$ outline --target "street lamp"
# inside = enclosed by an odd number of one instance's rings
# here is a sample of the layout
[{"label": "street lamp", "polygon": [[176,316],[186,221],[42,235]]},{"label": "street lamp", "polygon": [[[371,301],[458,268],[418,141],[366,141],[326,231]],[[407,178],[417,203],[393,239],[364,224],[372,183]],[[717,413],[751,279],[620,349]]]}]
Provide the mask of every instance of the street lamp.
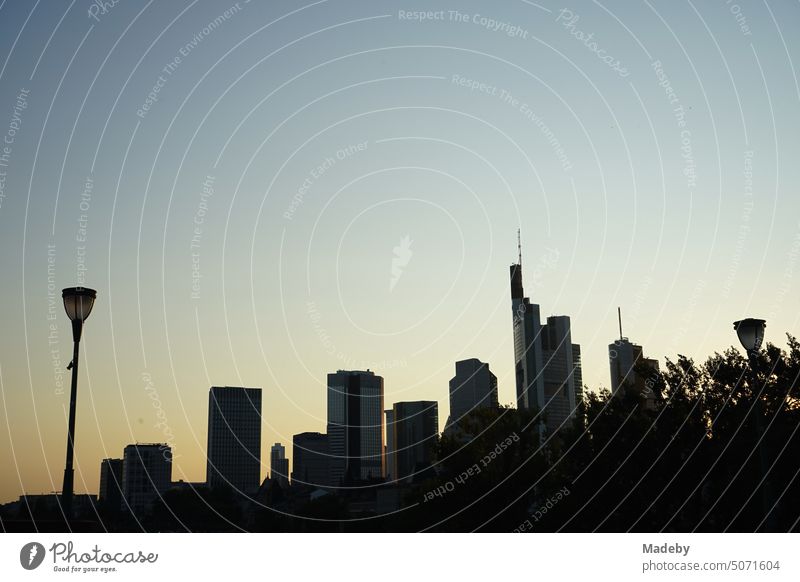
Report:
[{"label": "street lamp", "polygon": [[750,382],[751,392],[755,398],[754,409],[755,421],[754,425],[756,433],[762,482],[762,510],[769,530],[775,531],[773,514],[770,510],[770,503],[772,499],[769,489],[767,477],[767,460],[764,446],[763,409],[762,399],[756,393],[755,388],[758,382],[755,366],[756,366],[757,356],[763,342],[766,324],[765,320],[761,319],[749,318],[734,322],[734,328],[743,347],[747,351],[750,373]]},{"label": "street lamp", "polygon": [[62,296],[66,312],[72,323],[74,349],[72,362],[66,368],[72,370],[66,461],[62,491],[62,508],[68,523],[72,516],[72,509],[74,477],[73,466],[74,441],[78,371],[79,345],[83,324],[91,312],[96,296],[96,290],[83,287],[63,288]]},{"label": "street lamp", "polygon": [[750,318],[734,322],[734,328],[742,345],[747,352],[749,357],[757,353],[761,346],[764,338],[765,320],[759,319]]}]

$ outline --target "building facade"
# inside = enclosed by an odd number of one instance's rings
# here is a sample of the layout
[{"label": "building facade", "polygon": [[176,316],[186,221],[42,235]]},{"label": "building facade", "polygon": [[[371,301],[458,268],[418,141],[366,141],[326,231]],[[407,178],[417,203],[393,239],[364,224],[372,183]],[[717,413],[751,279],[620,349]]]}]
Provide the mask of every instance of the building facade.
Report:
[{"label": "building facade", "polygon": [[128,509],[136,514],[143,514],[149,512],[156,502],[160,501],[162,495],[171,487],[172,457],[171,447],[166,444],[137,444],[126,445],[123,455],[122,481],[123,485],[123,509]]},{"label": "building facade", "polygon": [[108,458],[101,461],[100,479],[98,497],[98,501],[101,506],[110,510],[115,511],[119,510],[122,506],[123,474],[123,459],[118,459]]},{"label": "building facade", "polygon": [[394,434],[394,409],[388,409],[384,411],[385,417],[385,461],[386,459],[384,476],[387,481],[392,481],[396,478]]},{"label": "building facade", "polygon": [[438,439],[439,430],[438,415],[438,403],[434,401],[396,402],[393,407],[393,467],[390,472],[398,482],[412,480],[417,476],[421,477],[424,470],[432,466],[434,449]]},{"label": "building facade", "polygon": [[474,409],[481,407],[497,408],[499,404],[497,378],[489,369],[489,364],[484,363],[477,359],[473,358],[456,362],[455,367],[455,376],[449,381],[449,391],[450,413],[446,427],[456,424],[462,418]]},{"label": "building facade", "polygon": [[572,343],[570,318],[566,316],[549,316],[545,325],[541,324],[539,306],[530,302],[529,298],[524,297],[521,261],[510,267],[511,292],[515,359],[515,374],[518,408],[538,410],[544,415],[547,430],[555,431],[570,424],[577,414],[577,404],[582,401],[583,393],[580,345]]},{"label": "building facade", "polygon": [[538,406],[543,399],[544,389],[544,380],[542,372],[543,364],[540,339],[541,334],[540,313],[539,306],[531,303],[524,295],[522,280],[522,270],[521,263],[510,266],[510,272],[514,343],[515,375],[517,406],[520,410]]},{"label": "building facade", "polygon": [[547,425],[550,430],[557,430],[569,424],[576,413],[577,404],[582,401],[582,371],[580,346],[571,342],[571,324],[569,316],[552,316],[547,318],[547,324],[542,327],[542,341],[544,392],[544,408],[547,418]]},{"label": "building facade", "polygon": [[637,395],[641,400],[644,408],[652,410],[655,406],[655,393],[653,389],[655,378],[659,373],[659,361],[645,357],[642,346],[630,342],[625,336],[608,345],[611,387],[612,394],[618,398],[632,393]]},{"label": "building facade", "polygon": [[245,495],[257,491],[261,481],[261,388],[223,387],[212,387],[209,392],[207,462],[207,482],[210,487],[228,486]]},{"label": "building facade", "polygon": [[320,488],[329,486],[329,451],[327,434],[315,432],[305,432],[293,436],[293,449],[292,453],[293,469],[291,476],[293,486],[297,485]]},{"label": "building facade", "polygon": [[287,487],[289,484],[289,461],[285,455],[285,447],[280,443],[276,443],[271,447],[270,460],[270,477],[283,487]]},{"label": "building facade", "polygon": [[332,486],[382,478],[385,474],[384,437],[384,393],[383,378],[370,371],[352,371],[341,370],[327,376],[327,429],[330,457],[330,482]]}]

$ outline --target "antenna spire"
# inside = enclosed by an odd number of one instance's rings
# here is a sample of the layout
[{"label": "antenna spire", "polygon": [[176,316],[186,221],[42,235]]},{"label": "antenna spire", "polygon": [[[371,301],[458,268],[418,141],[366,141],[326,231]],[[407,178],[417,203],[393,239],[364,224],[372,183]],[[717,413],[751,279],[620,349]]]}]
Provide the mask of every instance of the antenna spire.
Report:
[{"label": "antenna spire", "polygon": [[622,324],[621,315],[621,309],[622,308],[618,307],[618,316],[619,326],[620,340],[624,339],[623,338]]},{"label": "antenna spire", "polygon": [[521,239],[521,229],[518,228],[517,236],[518,240],[518,262],[520,269],[522,265],[522,260]]}]

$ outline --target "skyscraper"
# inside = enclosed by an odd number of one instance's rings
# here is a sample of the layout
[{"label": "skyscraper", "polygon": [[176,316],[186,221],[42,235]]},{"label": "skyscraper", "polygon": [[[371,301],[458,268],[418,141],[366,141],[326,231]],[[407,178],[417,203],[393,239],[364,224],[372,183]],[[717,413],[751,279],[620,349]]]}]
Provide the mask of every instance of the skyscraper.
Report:
[{"label": "skyscraper", "polygon": [[101,506],[113,511],[118,511],[122,505],[123,473],[123,459],[117,459],[110,458],[102,460],[101,465],[98,499]]},{"label": "skyscraper", "polygon": [[270,460],[271,479],[276,480],[281,486],[286,487],[289,483],[289,461],[285,455],[285,447],[280,443],[276,443],[271,447]]},{"label": "skyscraper", "polygon": [[[644,357],[642,346],[631,342],[622,333],[621,312],[619,318],[619,324],[620,338],[608,346],[611,384],[612,394],[618,397],[622,397],[632,391],[641,399],[644,408],[651,409],[655,406],[655,393],[653,389],[653,377],[659,373],[659,364],[657,360]],[[647,370],[647,375],[643,372]]]},{"label": "skyscraper", "polygon": [[293,454],[292,459],[293,463],[292,482],[293,486],[299,485],[313,487],[324,487],[329,485],[329,457],[328,436],[322,433],[314,432],[305,432],[293,436]]},{"label": "skyscraper", "polygon": [[571,324],[568,316],[548,316],[546,325],[541,325],[539,305],[531,303],[523,294],[521,252],[519,263],[512,265],[510,271],[515,360],[515,372],[517,395],[517,405],[519,409],[537,409],[545,414],[547,429],[553,431],[569,422],[575,413],[577,404],[582,400],[582,380],[580,346],[571,342]]},{"label": "skyscraper", "polygon": [[542,372],[543,367],[540,336],[541,332],[540,313],[538,304],[531,304],[528,298],[524,296],[522,280],[521,255],[519,263],[510,267],[511,290],[514,342],[515,374],[517,401],[517,407],[525,410],[539,405],[544,393],[544,380]]},{"label": "skyscraper", "polygon": [[139,514],[148,512],[156,501],[160,500],[162,494],[171,487],[172,457],[171,447],[166,444],[137,444],[126,445],[123,455],[122,479],[124,500],[123,507],[129,507],[132,512]]},{"label": "skyscraper", "polygon": [[382,478],[385,473],[384,442],[384,397],[383,378],[370,371],[350,371],[340,370],[333,374],[327,374],[327,413],[328,417],[327,430],[331,458],[330,469],[331,484],[336,486],[342,483],[351,483],[365,480]]},{"label": "skyscraper", "polygon": [[210,487],[227,486],[245,494],[255,492],[260,485],[261,463],[261,388],[212,387],[209,392],[207,463],[207,482]]},{"label": "skyscraper", "polygon": [[569,316],[552,316],[547,318],[547,324],[542,326],[541,335],[542,351],[544,366],[543,372],[544,384],[544,407],[547,417],[547,425],[549,430],[557,430],[574,416],[577,404],[582,400],[582,374],[580,346],[571,342],[571,324]]},{"label": "skyscraper", "polygon": [[432,465],[433,453],[438,437],[438,403],[434,401],[396,402],[393,407],[393,439],[394,447],[393,456],[394,466],[391,472],[397,481],[410,480]]},{"label": "skyscraper", "polygon": [[484,363],[477,359],[473,358],[456,362],[455,367],[455,376],[449,381],[450,412],[446,427],[450,427],[475,408],[482,407],[498,408],[498,398],[497,377],[489,370],[489,364]]},{"label": "skyscraper", "polygon": [[395,459],[394,455],[395,451],[394,428],[394,409],[387,409],[385,412],[386,434],[385,457],[386,461],[385,466],[385,472],[384,476],[387,481],[393,481],[396,477]]}]

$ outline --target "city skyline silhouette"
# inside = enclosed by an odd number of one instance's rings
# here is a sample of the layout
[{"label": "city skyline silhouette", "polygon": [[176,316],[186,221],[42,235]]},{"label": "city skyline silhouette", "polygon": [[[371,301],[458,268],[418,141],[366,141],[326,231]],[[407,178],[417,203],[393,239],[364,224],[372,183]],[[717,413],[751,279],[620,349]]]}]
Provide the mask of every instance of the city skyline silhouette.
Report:
[{"label": "city skyline silhouette", "polygon": [[[207,469],[204,481],[193,483],[173,479],[173,451],[168,443],[129,443],[122,458],[102,460],[99,496],[78,494],[76,506],[53,495],[21,495],[18,502],[1,506],[4,528],[32,527],[58,531],[63,527],[79,531],[149,531],[264,531],[326,531],[337,522],[339,531],[362,531],[364,519],[367,531],[438,530],[446,522],[445,531],[508,531],[514,519],[525,518],[513,531],[532,531],[534,522],[544,521],[541,531],[555,531],[559,510],[554,509],[599,458],[594,458],[563,486],[538,509],[524,511],[516,505],[555,470],[576,446],[585,448],[595,422],[610,422],[616,436],[634,415],[644,433],[615,471],[557,531],[571,526],[585,532],[592,517],[575,520],[621,470],[632,466],[627,463],[659,421],[696,424],[684,432],[701,434],[689,457],[709,438],[725,444],[719,455],[725,455],[733,443],[719,437],[720,416],[740,415],[731,438],[736,439],[744,426],[741,465],[721,494],[742,495],[740,473],[758,451],[760,479],[724,531],[793,531],[800,523],[800,506],[796,519],[779,505],[789,490],[797,489],[796,475],[785,481],[786,447],[800,445],[790,419],[800,411],[800,399],[794,395],[800,382],[800,343],[788,334],[789,354],[764,341],[764,320],[748,319],[733,323],[750,363],[734,347],[712,357],[698,370],[685,356],[665,363],[665,372],[624,335],[619,312],[619,338],[608,346],[612,389],[587,393],[581,383],[580,346],[571,343],[569,316],[551,317],[539,328],[540,306],[523,299],[522,253],[508,272],[518,375],[516,408],[498,405],[496,377],[477,359],[458,361],[450,385],[448,423],[440,435],[436,402],[397,402],[385,410],[384,379],[370,371],[344,371],[327,374],[328,425],[325,434],[302,432],[293,436],[293,451],[298,463],[292,467],[280,442],[272,445],[269,478],[261,478],[266,455],[261,446],[261,388],[213,387],[209,390]],[[503,486],[528,487],[508,505],[493,503],[488,518],[474,527],[454,518],[488,495],[497,495]],[[696,480],[698,469],[688,470],[685,453],[663,450],[615,508],[619,509],[655,468],[665,462],[680,462],[676,476]],[[457,487],[483,472],[476,459],[485,469],[508,449],[486,492],[474,500]],[[635,510],[625,509],[613,519],[611,512],[594,528],[616,530],[636,516]],[[629,528],[664,519],[657,507],[658,495]],[[729,394],[718,394],[719,388],[699,385],[703,373],[717,386],[730,373],[739,374]],[[719,531],[714,502],[693,529]],[[675,522],[679,532],[694,518],[684,512],[688,497],[662,528]],[[514,430],[498,440],[483,457],[474,454],[497,436],[497,426],[510,423]],[[532,461],[541,475],[531,484],[515,475]],[[714,483],[708,479],[720,459],[716,457],[688,496]],[[323,449],[298,440],[312,434],[325,438]],[[466,469],[454,478],[453,459]],[[436,506],[435,501],[453,492],[448,504]],[[681,400],[686,405],[694,403],[681,421]],[[434,501],[421,519],[418,507]],[[761,498],[761,510],[751,508],[754,497]],[[709,505],[708,494],[699,498],[701,508]],[[596,453],[602,457],[613,438]],[[431,424],[423,420],[432,409]],[[312,469],[317,480],[307,480]],[[673,447],[674,435],[665,447]]]},{"label": "city skyline silhouette", "polygon": [[[800,175],[792,162],[800,153],[799,49],[790,32],[799,14],[796,5],[703,5],[648,2],[619,8],[584,0],[567,7],[520,0],[500,6],[469,0],[458,6],[317,1],[290,7],[253,2],[156,4],[78,3],[57,8],[11,0],[0,5],[0,259],[6,300],[0,303],[0,465],[0,505],[65,489],[65,447],[71,394],[73,335],[61,296],[62,288],[96,288],[98,298],[81,334],[73,472],[76,509],[100,491],[102,460],[123,459],[128,445],[162,444],[171,451],[170,483],[184,483],[173,501],[188,512],[185,486],[207,482],[209,459],[209,389],[223,387],[260,388],[259,452],[258,486],[271,473],[270,447],[282,443],[291,481],[294,435],[330,434],[329,373],[368,370],[383,379],[383,416],[398,403],[436,402],[437,448],[384,459],[383,471],[407,472],[417,463],[436,489],[465,471],[452,464],[450,385],[458,363],[474,359],[496,378],[496,391],[472,386],[508,414],[498,421],[485,412],[463,422],[501,424],[518,437],[462,490],[478,494],[501,466],[536,482],[547,463],[517,464],[570,419],[579,407],[605,431],[603,405],[621,416],[619,437],[635,460],[637,439],[662,445],[659,423],[639,426],[641,419],[675,412],[674,386],[654,388],[690,360],[697,366],[726,357],[723,377],[704,376],[715,396],[684,395],[712,423],[718,415],[725,437],[737,443],[794,417],[794,410],[737,416],[738,433],[725,420],[740,401],[716,395],[750,388],[729,348],[744,354],[731,323],[756,317],[767,321],[762,364],[790,368],[800,321],[797,274],[800,266]],[[634,393],[650,392],[641,417],[604,396],[634,360],[651,364],[636,373]],[[560,487],[548,480],[532,494],[509,481],[504,494],[533,506],[550,499],[581,472],[572,456]],[[698,471],[713,480],[706,487],[675,481],[692,500],[717,489],[711,451],[726,460],[730,451],[697,445]],[[778,479],[758,488],[739,522],[697,501],[715,519],[753,526],[749,511],[789,482]],[[453,494],[434,500],[461,528],[502,526],[464,519]],[[374,504],[405,504],[393,492],[374,499],[343,496],[347,516]],[[568,488],[560,512],[582,499],[615,507],[620,499]],[[270,489],[258,492],[272,509],[299,510],[301,502]],[[768,410],[793,383],[785,374],[767,399],[754,398],[753,408]],[[734,459],[763,474],[771,457],[748,441],[753,457]],[[509,296],[510,265],[521,264],[524,292]],[[373,463],[344,466],[344,474],[376,477]],[[368,447],[362,435],[345,431],[345,450]],[[546,444],[551,461],[574,434]],[[333,502],[314,498],[319,513],[345,511]],[[545,420],[519,432],[551,400]],[[526,401],[520,388],[533,382],[537,401]],[[488,453],[496,443],[480,441],[469,454]],[[422,426],[403,425],[405,431],[432,431],[433,416]],[[786,352],[785,359],[765,352],[768,343]],[[432,458],[441,471],[433,476],[423,466]],[[579,440],[574,451],[601,452]],[[360,384],[344,400],[354,408]],[[346,409],[360,423],[368,412]],[[599,469],[583,457],[587,476]]]}]

